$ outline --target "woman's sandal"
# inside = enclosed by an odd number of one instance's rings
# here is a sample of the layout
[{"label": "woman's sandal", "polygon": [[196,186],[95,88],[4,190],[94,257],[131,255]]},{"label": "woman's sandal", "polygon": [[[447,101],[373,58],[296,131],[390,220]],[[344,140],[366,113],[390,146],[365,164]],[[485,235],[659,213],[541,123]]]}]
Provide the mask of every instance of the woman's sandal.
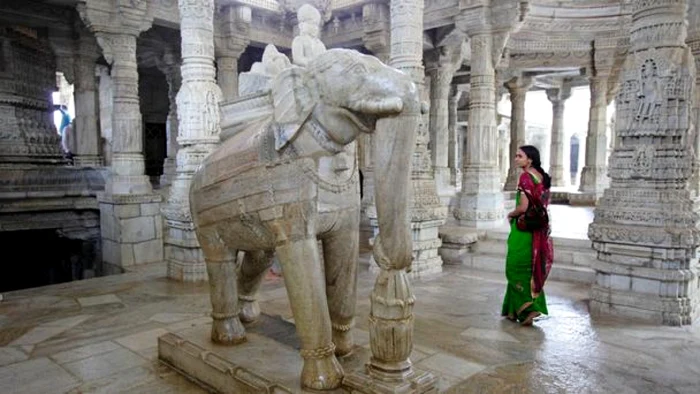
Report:
[{"label": "woman's sandal", "polygon": [[536,312],[534,311],[529,313],[525,320],[524,319],[521,323],[522,326],[532,326],[534,322],[534,319],[540,316],[541,314],[540,312]]}]

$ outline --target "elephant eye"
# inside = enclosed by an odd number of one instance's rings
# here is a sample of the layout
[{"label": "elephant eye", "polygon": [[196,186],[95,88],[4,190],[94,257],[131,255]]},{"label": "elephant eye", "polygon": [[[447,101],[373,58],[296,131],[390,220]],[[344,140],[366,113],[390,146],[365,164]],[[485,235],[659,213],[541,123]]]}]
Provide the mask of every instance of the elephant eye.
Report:
[{"label": "elephant eye", "polygon": [[348,73],[355,74],[367,74],[368,72],[367,68],[364,65],[360,64],[353,64],[347,71]]}]

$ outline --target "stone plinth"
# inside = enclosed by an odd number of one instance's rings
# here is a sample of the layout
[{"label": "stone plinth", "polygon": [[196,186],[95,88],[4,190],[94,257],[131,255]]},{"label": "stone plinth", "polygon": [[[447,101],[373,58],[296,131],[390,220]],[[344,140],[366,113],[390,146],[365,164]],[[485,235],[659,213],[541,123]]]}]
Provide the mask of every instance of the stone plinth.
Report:
[{"label": "stone plinth", "polygon": [[440,228],[439,235],[442,241],[442,245],[439,252],[445,265],[457,265],[462,264],[467,255],[471,253],[474,246],[478,241],[479,237],[479,232],[468,228],[457,226],[444,226]]},{"label": "stone plinth", "polygon": [[[303,362],[297,350],[299,344],[295,332],[294,324],[262,314],[261,321],[247,328],[247,342],[233,346],[216,345],[210,340],[211,324],[204,324],[176,334],[170,332],[158,338],[158,356],[159,360],[209,390],[218,393],[252,394],[307,393],[313,392],[301,389],[300,379]],[[370,353],[366,348],[356,347],[352,355],[338,359],[346,371],[361,368],[364,361],[368,359]]]},{"label": "stone plinth", "polygon": [[159,262],[163,261],[163,224],[160,212],[161,195],[118,196],[101,194],[97,197],[100,205],[100,223],[102,234],[103,263],[125,268],[134,265]]}]

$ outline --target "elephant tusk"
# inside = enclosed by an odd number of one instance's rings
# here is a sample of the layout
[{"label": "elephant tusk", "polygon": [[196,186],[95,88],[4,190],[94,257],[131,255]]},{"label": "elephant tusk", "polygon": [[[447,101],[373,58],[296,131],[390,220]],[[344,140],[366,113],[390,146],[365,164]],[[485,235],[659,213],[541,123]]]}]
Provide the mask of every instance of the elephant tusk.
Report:
[{"label": "elephant tusk", "polygon": [[367,113],[377,115],[399,114],[403,109],[403,99],[396,97],[392,98],[388,98],[379,100],[359,100],[349,107],[354,111],[361,113]]}]

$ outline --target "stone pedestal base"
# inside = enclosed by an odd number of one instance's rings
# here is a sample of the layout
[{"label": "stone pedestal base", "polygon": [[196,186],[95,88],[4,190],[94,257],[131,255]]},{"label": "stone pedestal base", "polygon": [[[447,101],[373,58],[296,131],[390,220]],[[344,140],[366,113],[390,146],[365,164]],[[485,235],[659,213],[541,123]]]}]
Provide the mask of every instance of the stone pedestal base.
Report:
[{"label": "stone pedestal base", "polygon": [[457,226],[442,226],[439,231],[439,235],[442,241],[442,245],[439,250],[439,254],[446,265],[459,265],[463,263],[469,254],[473,252],[473,247],[477,242],[480,234],[475,230]]},{"label": "stone pedestal base", "polygon": [[[601,261],[600,257],[592,263],[592,268],[596,271],[595,282],[591,289],[590,309],[593,314],[606,314],[643,320],[657,324],[677,326],[692,324],[700,315],[700,292],[698,288],[698,269],[696,260],[688,269],[675,268],[671,269],[657,268],[644,263],[648,258],[664,254],[669,255],[674,251],[639,246],[609,244],[605,246],[606,251],[615,250],[615,262]],[[594,248],[600,250],[601,244],[594,244]],[[663,264],[668,266],[670,262]]]},{"label": "stone pedestal base", "polygon": [[161,195],[120,195],[98,194],[98,200],[100,207],[100,217],[103,257],[103,262],[123,268],[135,265],[159,262],[163,261],[163,223],[160,211],[160,204],[162,199]]},{"label": "stone pedestal base", "polygon": [[91,167],[93,168],[98,167],[102,167],[103,163],[101,156],[95,155],[82,155],[73,157],[74,165],[78,167]]},{"label": "stone pedestal base", "polygon": [[504,209],[504,197],[501,186],[498,170],[494,167],[467,167],[464,171],[464,179],[461,193],[457,197],[457,202],[453,213],[461,226],[480,229],[489,229],[497,227],[504,223],[506,213]]},{"label": "stone pedestal base", "polygon": [[165,259],[167,263],[168,278],[184,282],[190,282],[207,281],[208,279],[204,257],[198,243],[192,222],[188,222],[171,219],[166,219],[166,227],[167,231],[165,239]]},{"label": "stone pedestal base", "polygon": [[343,381],[343,388],[354,394],[366,393],[367,394],[438,394],[438,379],[431,373],[414,369],[413,373],[405,379],[397,382],[385,381],[373,378],[367,370],[347,375]]},{"label": "stone pedestal base", "polygon": [[[258,322],[246,327],[247,342],[233,346],[216,345],[210,340],[211,324],[204,324],[176,333],[168,333],[158,338],[158,356],[159,360],[210,391],[218,393],[255,394],[312,393],[301,388],[300,378],[303,362],[298,350],[299,344],[294,325],[281,319],[263,314]],[[353,371],[362,369],[363,365],[370,356],[368,349],[356,345],[352,355],[338,359],[347,376]]]}]

